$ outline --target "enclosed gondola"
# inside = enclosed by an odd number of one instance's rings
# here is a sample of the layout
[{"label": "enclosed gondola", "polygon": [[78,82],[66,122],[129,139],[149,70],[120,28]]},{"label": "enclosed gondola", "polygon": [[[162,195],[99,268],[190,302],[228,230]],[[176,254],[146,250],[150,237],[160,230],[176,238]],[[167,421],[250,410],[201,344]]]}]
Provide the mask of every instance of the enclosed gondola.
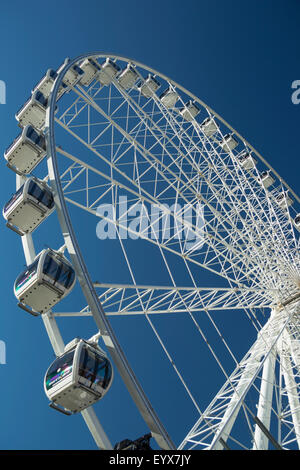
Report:
[{"label": "enclosed gondola", "polygon": [[114,62],[110,59],[108,57],[102,65],[101,63],[101,69],[99,72],[98,76],[100,83],[104,86],[108,86],[120,71],[120,67]]},{"label": "enclosed gondola", "polygon": [[90,58],[86,59],[80,63],[80,67],[83,71],[84,73],[81,78],[79,83],[85,86],[89,86],[93,80],[97,78],[100,69],[100,65],[94,60]]},{"label": "enclosed gondola", "polygon": [[70,293],[74,286],[76,280],[75,276],[75,272],[72,266],[62,253],[53,250],[49,248],[43,250],[37,255],[35,259],[17,278],[14,285],[14,291],[15,295],[19,301],[19,306],[30,313],[36,315],[47,312],[63,298]]},{"label": "enclosed gondola", "polygon": [[282,191],[281,193],[276,196],[276,201],[281,209],[285,210],[290,206],[293,204],[293,200],[289,195],[288,191]]},{"label": "enclosed gondola", "polygon": [[246,170],[253,170],[255,167],[257,163],[257,161],[253,156],[252,154],[246,151],[239,155],[238,159],[240,163],[241,166]]},{"label": "enclosed gondola", "polygon": [[38,129],[42,129],[45,126],[46,112],[48,102],[47,98],[44,96],[42,92],[37,89],[37,90],[32,93],[32,95],[20,109],[16,114],[16,118],[18,122],[20,127],[24,127],[30,125]]},{"label": "enclosed gondola", "polygon": [[143,81],[138,84],[139,91],[140,91],[142,95],[146,98],[151,98],[152,96],[158,89],[161,86],[159,82],[155,77],[150,74],[149,74],[147,78]]},{"label": "enclosed gondola", "polygon": [[275,178],[272,176],[271,171],[266,171],[268,170],[264,171],[260,174],[260,180],[262,184],[266,189],[270,187],[275,182]]},{"label": "enclosed gondola", "polygon": [[200,113],[200,109],[194,101],[191,100],[190,99],[180,111],[181,116],[187,121],[191,121]]},{"label": "enclosed gondola", "polygon": [[297,214],[295,218],[294,219],[294,224],[298,231],[300,231],[300,214]]},{"label": "enclosed gondola", "polygon": [[[77,65],[75,64],[66,72],[63,78],[63,83],[68,87],[74,87],[81,79],[84,75],[84,71]],[[66,58],[62,65],[61,65],[57,71],[58,75],[70,61],[70,59]]]},{"label": "enclosed gondola", "polygon": [[[43,94],[45,98],[49,98],[50,93],[58,74],[57,73],[56,71],[52,69],[48,69],[46,73],[38,83],[33,89],[33,93],[38,90],[39,91]],[[57,99],[58,99],[65,93],[67,89],[67,85],[63,82],[62,84],[59,88],[57,95]]]},{"label": "enclosed gondola", "polygon": [[117,79],[120,85],[126,90],[127,90],[131,89],[134,85],[138,78],[138,74],[134,67],[130,64],[128,64],[126,68],[120,73]]},{"label": "enclosed gondola", "polygon": [[3,209],[3,216],[7,222],[7,227],[15,231],[21,235],[32,232],[52,211],[54,207],[54,200],[52,192],[45,182],[41,181],[31,176],[13,195],[5,205]]},{"label": "enclosed gondola", "polygon": [[216,133],[219,129],[216,123],[213,118],[209,117],[208,117],[204,119],[205,120],[201,123],[200,127],[204,134],[208,137],[210,137]]},{"label": "enclosed gondola", "polygon": [[228,153],[237,147],[238,143],[238,142],[234,137],[232,134],[226,134],[220,144],[223,150],[227,152]]},{"label": "enclosed gondola", "polygon": [[179,98],[178,93],[172,88],[168,88],[160,95],[160,99],[163,104],[166,108],[174,108],[177,101]]},{"label": "enclosed gondola", "polygon": [[44,389],[46,394],[50,401],[50,406],[66,414],[72,414],[81,411],[97,402],[106,394],[112,383],[113,377],[113,370],[110,362],[106,355],[97,344],[77,338],[67,345],[63,354],[55,359],[45,374],[44,383]]},{"label": "enclosed gondola", "polygon": [[7,161],[7,166],[18,174],[28,174],[35,168],[46,155],[46,144],[44,134],[38,131],[32,126],[28,125],[23,130],[14,140],[12,144],[7,148],[4,154],[4,157]]}]

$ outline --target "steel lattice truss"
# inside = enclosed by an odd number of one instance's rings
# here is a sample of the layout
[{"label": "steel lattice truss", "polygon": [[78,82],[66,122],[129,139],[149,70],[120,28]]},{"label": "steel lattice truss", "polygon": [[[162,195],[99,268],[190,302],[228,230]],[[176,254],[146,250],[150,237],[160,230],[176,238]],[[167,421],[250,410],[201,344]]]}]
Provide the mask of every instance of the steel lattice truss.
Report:
[{"label": "steel lattice truss", "polygon": [[[270,301],[266,301],[262,290],[256,289],[221,288],[209,289],[201,288],[148,286],[120,285],[95,283],[95,287],[100,290],[99,297],[103,306],[108,316],[117,315],[157,314],[178,313],[189,311],[193,312],[215,310],[229,310],[245,308],[267,308]],[[88,305],[79,312],[55,312],[54,316],[76,316],[91,315]]]},{"label": "steel lattice truss", "polygon": [[[74,163],[65,170],[63,177],[66,197],[87,210],[95,212],[100,200],[98,191],[90,182],[92,173],[96,173],[104,194],[110,192],[112,203],[116,197],[116,191],[126,190],[131,197],[130,201],[158,205],[162,211],[162,218],[169,215],[182,224],[182,212],[172,213],[162,207],[164,203],[190,204],[196,214],[199,201],[204,207],[205,224],[199,228],[192,223],[184,222],[186,230],[193,231],[201,239],[206,238],[203,246],[194,253],[173,237],[164,242],[163,249],[178,253],[190,262],[219,273],[236,285],[242,283],[252,287],[264,285],[265,289],[296,288],[288,279],[298,279],[299,257],[291,219],[287,216],[286,203],[281,209],[275,201],[284,188],[281,184],[271,191],[266,191],[261,183],[257,168],[250,172],[243,169],[238,161],[238,157],[245,149],[245,145],[239,150],[228,153],[220,148],[224,132],[210,139],[202,133],[197,123],[185,123],[183,119],[178,119],[178,112],[166,110],[156,99],[142,105],[140,94],[120,92],[120,96],[103,99],[99,88],[90,92],[76,91],[80,96],[56,122],[65,129],[108,165],[105,175],[100,175],[96,168],[81,161],[74,156],[65,153]],[[101,117],[103,121],[90,122],[94,111],[97,118]],[[76,181],[76,190],[71,190]],[[117,222],[122,228],[122,219]],[[85,114],[87,121],[82,124]]]},{"label": "steel lattice truss", "polygon": [[[292,448],[300,443],[299,372],[299,298],[300,274],[299,237],[294,221],[297,212],[289,203],[299,204],[299,199],[250,145],[209,108],[178,85],[163,76],[157,76],[162,90],[168,88],[178,95],[176,104],[168,108],[155,92],[145,98],[138,87],[144,83],[147,70],[133,63],[140,82],[126,91],[115,77],[107,87],[96,80],[87,88],[77,84],[60,104],[56,117],[56,148],[59,159],[61,184],[68,205],[93,215],[115,231],[131,276],[131,284],[107,283],[105,279],[94,279],[94,284],[107,316],[144,315],[158,338],[159,334],[153,324],[151,315],[173,315],[185,313],[192,319],[202,339],[206,340],[198,315],[206,315],[235,361],[235,370],[229,375],[211,344],[207,346],[225,375],[225,384],[204,411],[202,404],[195,404],[199,418],[181,444],[181,448],[266,448],[271,444],[280,448]],[[137,280],[124,244],[125,235],[142,239],[157,250],[169,278],[169,285],[145,285]],[[236,357],[214,322],[214,313],[235,310],[245,313],[258,338],[243,359]],[[174,259],[188,275],[189,286],[177,285],[172,266]],[[182,113],[187,101],[193,98],[201,111],[196,118]],[[53,316],[91,316],[90,307],[82,305],[76,312],[53,312]],[[199,285],[199,276],[203,271],[215,276],[216,285]],[[263,185],[262,170],[273,172],[275,178],[270,187]],[[240,164],[246,151],[255,162],[248,167]],[[216,127],[207,132],[201,123],[208,117]],[[127,224],[135,209],[139,224]],[[102,204],[110,205],[111,210],[100,214],[98,207]],[[248,430],[242,433],[237,420],[239,416]],[[229,133],[235,140],[235,146],[231,148],[226,137]],[[176,370],[191,398],[195,401],[180,373]],[[251,393],[257,409],[247,400]],[[167,355],[167,347],[162,344]]]}]

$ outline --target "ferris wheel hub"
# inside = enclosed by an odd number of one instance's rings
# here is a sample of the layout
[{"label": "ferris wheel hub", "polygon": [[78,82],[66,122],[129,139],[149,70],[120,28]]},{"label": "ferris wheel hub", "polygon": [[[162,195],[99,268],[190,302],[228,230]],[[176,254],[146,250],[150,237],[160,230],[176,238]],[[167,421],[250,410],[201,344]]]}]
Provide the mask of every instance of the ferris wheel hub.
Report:
[{"label": "ferris wheel hub", "polygon": [[282,310],[294,303],[294,302],[299,303],[300,303],[300,290],[298,293],[289,298],[283,302],[278,304],[278,310]]}]

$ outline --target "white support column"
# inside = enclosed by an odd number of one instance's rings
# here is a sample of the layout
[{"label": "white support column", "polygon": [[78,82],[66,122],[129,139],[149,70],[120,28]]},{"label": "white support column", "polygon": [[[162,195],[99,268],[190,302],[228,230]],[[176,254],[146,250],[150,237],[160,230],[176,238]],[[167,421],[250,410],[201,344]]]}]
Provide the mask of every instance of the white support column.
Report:
[{"label": "white support column", "polygon": [[[286,391],[287,393],[291,415],[293,421],[298,447],[300,450],[300,407],[299,392],[299,388],[296,383],[293,371],[293,367],[291,357],[295,360],[297,357],[297,351],[295,352],[294,342],[293,341],[290,334],[285,330],[284,339],[284,345],[286,346],[281,348],[281,358],[282,370],[284,378]],[[297,362],[294,363],[299,367]],[[283,341],[280,343],[283,344]]]},{"label": "white support column", "polygon": [[[280,336],[287,321],[285,317],[278,316],[276,311],[272,311],[270,318],[259,334],[257,339],[245,363],[241,365],[242,372],[240,378],[237,380],[232,395],[220,424],[219,429],[214,438],[210,446],[210,450],[218,450],[223,448],[222,440],[226,442],[230,434],[232,427],[243,403],[243,401],[249,389],[253,384],[257,377],[261,367],[266,363],[264,384],[269,390],[260,390],[264,392],[265,402],[261,401],[261,405],[270,401],[270,391],[269,384],[273,383],[272,375],[274,371],[273,361],[275,361],[274,351],[276,342]],[[268,412],[264,415],[262,405],[260,415],[266,423]]]},{"label": "white support column", "polygon": [[300,404],[298,395],[298,391],[289,358],[285,354],[282,357],[282,366],[286,389],[293,422],[296,436],[297,440],[298,447],[300,450]]},{"label": "white support column", "polygon": [[84,294],[98,329],[100,332],[109,353],[141,415],[144,419],[150,430],[153,437],[161,448],[167,450],[176,448],[151,404],[129,364],[126,357],[108,320],[98,297],[96,293],[79,246],[71,221],[62,189],[56,155],[56,150],[54,134],[55,112],[55,98],[64,75],[69,68],[86,56],[80,56],[67,64],[61,72],[56,80],[51,93],[46,115],[46,123],[44,131],[46,136],[48,173],[51,187],[53,192],[57,214],[67,249],[79,283]]},{"label": "white support column", "polygon": [[223,448],[222,440],[226,442],[229,436],[237,416],[243,403],[244,398],[249,388],[253,382],[256,376],[260,366],[260,362],[264,353],[264,349],[261,338],[258,338],[252,351],[244,367],[244,369],[233,391],[232,396],[225,413],[219,426],[219,430],[216,434],[214,439],[211,444],[210,450],[222,450]]},{"label": "white support column", "polygon": [[[90,407],[80,412],[84,420],[93,437],[98,448],[105,450],[111,450],[112,446],[92,407]],[[64,351],[64,342],[55,319],[49,311],[41,316],[50,341],[56,356],[61,355]],[[36,255],[34,245],[31,234],[27,234],[21,237],[26,263],[28,265],[32,263]],[[17,174],[16,185],[17,190],[23,183],[25,178],[18,175]]]},{"label": "white support column", "polygon": [[106,434],[97,417],[93,408],[89,407],[81,412],[81,414],[93,437],[98,447],[99,448],[105,450],[111,450],[112,446],[109,440],[106,435]]},{"label": "white support column", "polygon": [[[259,401],[258,403],[257,416],[266,428],[269,429],[270,425],[271,417],[271,412],[275,370],[276,352],[273,347],[273,351],[269,355],[264,363],[261,384]],[[253,450],[267,450],[269,445],[269,440],[266,435],[258,425],[255,426],[254,442]]]}]

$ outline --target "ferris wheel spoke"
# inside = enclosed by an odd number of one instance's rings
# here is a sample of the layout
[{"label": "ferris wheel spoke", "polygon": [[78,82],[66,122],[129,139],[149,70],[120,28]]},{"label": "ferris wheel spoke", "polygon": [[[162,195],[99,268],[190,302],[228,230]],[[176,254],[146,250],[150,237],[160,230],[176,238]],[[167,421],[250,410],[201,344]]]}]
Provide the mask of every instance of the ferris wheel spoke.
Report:
[{"label": "ferris wheel spoke", "polygon": [[[87,169],[88,169],[103,177],[104,180],[108,181],[112,181],[112,183],[119,187],[124,188],[126,187],[126,190],[138,198],[140,198],[139,193],[138,193],[115,180],[110,177],[104,173],[81,161],[67,152],[59,148],[60,153],[75,161]],[[206,264],[205,265],[197,260],[193,259],[193,257],[184,255],[188,259],[194,263],[204,267],[209,270],[230,280],[230,276],[223,273],[220,273],[214,269],[209,265],[213,264],[214,258],[210,258],[210,264],[206,260]],[[96,214],[96,212],[93,208],[93,210],[86,206],[86,201],[84,205],[73,200],[68,197],[67,199],[68,201],[89,212]],[[166,213],[173,217],[174,216],[172,212],[165,209],[163,205],[162,206],[163,213]],[[175,250],[171,248],[164,244],[164,249],[168,250],[173,253],[178,254]],[[155,243],[155,241],[147,237],[143,237],[141,233],[141,237],[146,239],[152,243]],[[183,219],[175,215],[174,219],[178,219],[180,223]],[[222,259],[226,257],[220,250],[220,255]],[[146,197],[143,196],[142,200],[143,202],[147,201]],[[130,233],[130,227],[122,227],[128,230]],[[232,282],[236,283],[237,281],[232,277]],[[147,202],[153,203],[153,199],[151,199]],[[219,261],[217,261],[215,266],[219,266]],[[113,220],[105,219],[108,221],[114,222]],[[232,264],[228,264],[228,268],[230,268]],[[190,227],[191,224],[186,224]],[[160,205],[159,201],[157,205]],[[86,195],[86,191],[84,194]]]},{"label": "ferris wheel spoke", "polygon": [[[245,257],[246,256],[244,251],[243,256]],[[233,261],[231,261],[232,266],[233,265]],[[228,246],[230,246],[229,244],[227,247],[227,251],[228,250]],[[243,269],[239,268],[240,271],[243,271],[241,270]],[[207,205],[207,201],[205,201],[206,203]],[[265,265],[265,261],[263,264]],[[128,138],[128,133],[127,136]],[[224,237],[223,240],[225,239]],[[211,242],[211,240],[209,241]],[[211,243],[209,244],[211,245]],[[224,219],[224,216],[223,217]]]},{"label": "ferris wheel spoke", "polygon": [[[120,89],[120,86],[119,89],[122,94],[122,95],[126,97],[128,101],[130,101],[134,109],[134,104],[136,104],[125,91]],[[187,158],[190,154],[190,149],[188,148],[184,145],[185,154],[184,157]],[[160,109],[162,113],[166,114],[165,110],[160,103],[156,98],[156,103],[160,105]],[[155,124],[153,121],[151,121],[152,125],[156,126],[159,130],[163,137],[165,138],[165,133],[163,134],[161,129],[157,126]],[[144,113],[143,116],[140,116],[142,122],[142,119],[149,119],[148,115]],[[240,202],[236,199],[234,202],[234,207]],[[180,149],[179,149],[175,146],[176,151],[177,151],[179,155],[181,153]],[[199,130],[198,125],[194,125],[197,130],[198,136],[199,134]],[[228,173],[229,168],[226,165],[226,172]],[[201,152],[201,149],[197,148],[198,152],[200,151],[203,156],[203,152]],[[221,195],[217,194],[218,200],[220,200],[220,196]],[[251,185],[247,185],[251,188],[251,189],[253,193],[253,189]],[[217,174],[219,173],[216,171],[216,167],[214,167],[216,175]],[[182,136],[182,135],[181,134],[179,138],[181,142]],[[139,111],[141,111],[141,108],[139,107]],[[224,187],[224,180],[222,186]],[[255,197],[256,199],[256,193],[254,193]],[[177,121],[173,119],[174,123],[175,122]],[[168,151],[168,156],[170,156],[169,152]],[[168,122],[171,119],[167,119]],[[258,197],[256,201],[259,201]],[[191,144],[195,145],[193,142]],[[188,162],[191,163],[191,160]],[[175,133],[174,131],[174,135],[176,135]],[[226,184],[225,182],[225,186],[226,188]],[[173,127],[172,130],[174,130]]]},{"label": "ferris wheel spoke", "polygon": [[[212,229],[211,222],[215,220],[214,227],[217,233],[222,235],[222,242],[216,237],[212,237],[206,244],[215,255],[209,258],[207,248],[205,260],[221,266],[223,274],[227,259],[235,277],[240,281],[243,277],[238,278],[238,273],[247,273],[245,278],[252,274],[266,285],[275,287],[278,279],[277,269],[285,270],[287,255],[290,245],[285,229],[290,223],[289,219],[274,209],[274,203],[262,190],[258,183],[255,191],[253,185],[248,182],[249,175],[237,168],[235,164],[231,167],[222,162],[218,166],[212,158],[209,164],[213,167],[213,173],[201,176],[210,192],[203,195],[203,184],[201,188],[202,200],[213,216],[205,227]],[[138,184],[141,195],[147,182],[151,182],[151,169],[155,174],[155,193],[160,201],[171,187],[176,193],[176,200],[191,201],[195,204],[199,188],[197,175],[192,175],[196,165],[191,154],[191,140],[188,146],[182,141],[183,133],[179,134],[180,148],[172,140],[176,133],[177,121],[168,115],[165,129],[159,128],[151,116],[141,109],[128,94],[122,90],[129,111],[129,103],[144,125],[137,128],[131,134],[128,129],[129,116],[127,112],[126,132],[116,125],[112,123],[128,142],[132,144],[134,155],[134,181]],[[203,303],[198,291],[195,305],[195,296],[191,297],[177,291],[178,299],[160,296],[158,300],[153,290],[137,290],[135,285],[136,295],[127,296],[123,289],[114,294],[110,291],[111,306],[116,308],[114,313],[135,311],[147,315],[154,312],[161,313],[181,311],[189,312],[193,320],[193,310]],[[248,415],[243,398],[239,405],[244,411],[250,434],[258,448],[265,448],[269,439],[276,445],[277,442],[268,431],[270,411],[260,412],[269,406],[268,402],[262,403],[262,397],[265,391],[261,389],[258,416]],[[224,432],[219,433],[220,426],[216,426],[220,437],[215,435],[210,448],[224,447],[231,432],[232,425],[239,410],[231,412],[235,405],[236,398],[230,393],[231,401],[222,405],[220,409],[226,409],[225,418],[223,415]],[[219,299],[223,309],[226,304],[227,293],[216,300],[212,301],[203,307],[206,312],[211,308],[218,308]],[[262,383],[266,382],[265,374],[271,370],[264,352],[261,365],[265,362],[263,369]],[[248,370],[238,378],[238,396],[243,389]],[[182,164],[183,149],[193,171],[187,173]],[[271,228],[270,238],[272,250],[266,249],[265,234]],[[242,188],[243,204],[240,193],[236,192],[234,184],[228,182],[228,176]],[[161,146],[162,150],[159,160],[153,151],[157,143]],[[238,251],[243,251],[243,264],[237,268]],[[137,152],[142,155],[148,166],[139,164]],[[113,163],[120,165],[128,149]],[[179,241],[178,249],[183,257],[186,253],[183,248],[183,244]],[[241,222],[240,213],[246,209],[248,216]],[[157,192],[158,182],[165,182],[166,186]],[[245,298],[245,306],[252,308],[250,298]],[[146,140],[154,139],[154,143],[146,148]],[[220,158],[214,147],[213,152],[208,154]],[[278,222],[279,230],[274,230],[274,220]],[[211,351],[222,369],[222,365],[212,349]],[[173,155],[167,146],[171,143],[174,149]],[[251,428],[254,420],[256,424],[254,433]],[[277,247],[282,238],[281,252]],[[114,164],[111,170],[111,174],[117,170]],[[254,371],[250,368],[254,386]],[[189,181],[188,191],[185,185],[185,181]],[[277,258],[275,263],[273,259],[275,250]],[[230,438],[236,443],[238,442],[231,434]],[[225,211],[225,201],[230,210]],[[230,223],[224,218],[225,213],[229,218]],[[116,295],[120,295],[121,300],[117,302]],[[105,302],[106,291],[101,302]],[[109,301],[105,305],[109,312]],[[168,307],[164,311],[164,301]],[[203,332],[199,329],[200,334],[205,338]],[[207,427],[207,415],[204,420]],[[227,423],[226,413],[230,418]],[[104,115],[108,121],[110,116]],[[216,205],[212,205],[215,197]],[[185,265],[188,262],[184,256]],[[161,252],[163,247],[158,245]],[[266,303],[270,303],[270,296]],[[249,189],[248,194],[244,187]],[[168,158],[170,163],[165,163]],[[144,178],[149,175],[148,180]],[[253,275],[251,279],[253,285]]]},{"label": "ferris wheel spoke", "polygon": [[[269,307],[269,301],[265,299],[264,291],[258,289],[250,288],[241,289],[235,288],[210,288],[176,287],[136,285],[130,285],[99,283],[95,282],[94,285],[97,290],[103,291],[98,294],[108,316],[127,315],[160,314],[170,314],[186,312],[187,308],[191,311],[195,312],[208,311],[210,310],[215,311],[238,310],[246,308],[256,308],[261,309]],[[88,306],[81,310],[82,314],[86,315],[90,314]],[[72,315],[67,313],[53,313],[57,316]],[[79,311],[76,315],[80,315]]]},{"label": "ferris wheel spoke", "polygon": [[[299,305],[295,305],[288,310],[277,312],[273,312],[273,314],[266,324],[258,334],[257,340],[217,395],[197,422],[188,435],[185,440],[180,446],[181,449],[188,444],[190,436],[193,447],[200,444],[205,448],[218,449],[224,447],[220,439],[226,442],[230,437],[231,430],[240,408],[244,405],[244,401],[251,387],[255,388],[255,381],[271,356],[278,353],[282,357],[282,348],[276,349],[285,333],[286,328],[293,318],[298,316]],[[262,427],[257,425],[256,428],[256,437],[254,434],[254,441],[256,445],[261,446],[258,441],[262,434],[260,431]],[[270,379],[262,375],[261,380],[262,386],[267,385],[268,388],[271,384]],[[266,402],[266,392],[259,394],[264,401],[264,407],[271,407],[271,401]],[[293,427],[293,443],[295,440],[295,431]],[[207,440],[205,443],[202,436],[206,434]],[[263,418],[268,421],[269,418],[265,416],[265,408]],[[214,438],[211,438],[211,429],[213,429]],[[265,438],[262,446],[267,447]],[[288,428],[287,435],[291,435]],[[199,440],[197,445],[197,437],[199,434]],[[281,389],[281,399],[283,394]]]},{"label": "ferris wheel spoke", "polygon": [[[226,243],[224,248],[223,249],[228,251],[230,250],[234,251],[231,246],[225,242],[223,237],[223,239],[218,240],[218,241],[221,247]],[[217,256],[220,256],[222,260],[223,259],[225,258],[221,250],[219,250],[215,243],[212,248],[213,252],[217,251]],[[147,199],[148,196],[148,202],[153,203],[153,198],[151,195],[147,194],[145,195],[147,196],[143,196],[142,200],[144,203]],[[186,225],[191,228],[194,232],[198,233],[197,232],[196,228],[191,224],[187,222]],[[96,150],[92,148],[91,150],[99,156],[102,156]],[[235,264],[233,260],[231,260],[230,265],[230,267],[235,266]],[[208,239],[210,241],[215,238],[214,236],[210,235]],[[238,257],[238,261],[240,262],[243,256],[239,254]],[[161,205],[160,201],[155,200],[155,203],[160,206]],[[67,155],[67,152],[61,150],[60,148],[60,153],[65,153],[63,154]],[[73,133],[73,132],[69,130],[75,137],[80,138],[74,134]],[[132,193],[133,191],[128,188],[126,188],[126,189]],[[219,260],[218,258],[217,264],[219,264]],[[90,169],[94,169],[90,166],[89,167]],[[124,184],[120,187],[125,187]],[[208,246],[210,246],[210,243],[207,243]],[[68,154],[69,159],[70,158],[70,154]],[[206,221],[206,225],[210,225],[207,223]],[[249,259],[251,263],[251,258],[249,258]],[[84,165],[83,161],[81,164]],[[173,216],[172,212],[170,215]],[[138,193],[135,194],[138,196]],[[240,268],[237,269],[240,271]],[[85,143],[84,141],[81,142]],[[181,219],[178,220],[181,221]],[[124,172],[123,175],[124,177]]]},{"label": "ferris wheel spoke", "polygon": [[[174,179],[179,181],[177,174],[172,172],[171,170],[160,162],[160,163],[163,168],[164,165],[164,171],[168,170]],[[154,155],[149,153],[149,149],[148,152],[145,147],[142,147],[141,152],[145,157],[145,155],[146,151],[152,159],[150,160],[155,160],[157,162],[159,161],[153,156]],[[176,160],[174,160],[172,155],[166,149],[164,145],[163,146],[163,151],[169,156],[167,157],[171,157],[171,163],[176,163]],[[183,157],[182,151],[175,146],[175,150],[178,152],[179,156]],[[191,183],[192,180],[185,177],[184,180],[188,180],[189,182],[189,192]],[[141,117],[141,122],[149,116],[145,115]],[[157,142],[161,144],[160,140],[159,139],[158,140],[156,134],[155,136],[157,141],[154,145],[158,144],[157,143]],[[182,170],[182,166],[180,169],[180,174],[184,176],[184,172]],[[125,135],[129,141],[130,138],[129,134],[125,134]],[[211,208],[209,203],[210,202],[206,201],[204,202]],[[187,151],[184,156],[186,158],[189,152]],[[218,200],[222,199],[219,196],[219,194],[217,193]],[[162,172],[161,175],[162,177],[166,177],[165,176]],[[197,196],[197,194],[194,190],[194,196]],[[104,116],[109,120],[109,116]],[[128,99],[129,99],[129,95],[126,95]],[[150,165],[151,164],[153,162],[149,161]],[[134,142],[136,145],[136,138]],[[170,184],[170,180],[168,180],[169,185]],[[123,95],[125,95],[124,91],[123,93],[122,91]],[[165,135],[163,139],[166,139]],[[183,180],[181,179],[180,179],[181,182]],[[225,218],[223,215],[223,219]],[[198,172],[198,167],[197,170]]]},{"label": "ferris wheel spoke", "polygon": [[[20,234],[29,272],[38,261],[40,275],[50,273],[41,261],[45,250],[36,256],[32,233],[42,217],[36,215],[29,228],[24,222],[28,194],[32,198],[29,212],[47,195],[57,213],[65,244],[55,252],[62,272],[65,268],[85,297],[82,304],[48,310],[39,306],[45,328],[58,359],[74,349],[71,342],[65,346],[56,322],[82,317],[82,326],[92,316],[98,331],[86,347],[81,339],[78,348],[92,349],[101,337],[137,408],[160,447],[168,449],[175,447],[128,362],[111,324],[133,325],[145,333],[144,341],[152,339],[153,350],[170,369],[170,377],[179,382],[178,396],[182,396],[194,414],[194,425],[178,448],[203,449],[282,449],[300,447],[300,311],[300,242],[297,237],[300,227],[299,198],[260,154],[226,122],[199,99],[169,78],[135,61],[120,57],[94,53],[65,61],[57,73],[48,71],[24,107],[33,123],[42,127],[23,130],[21,140],[32,159],[37,146],[39,155],[47,155],[48,174],[33,160],[20,163],[15,141],[9,151],[8,166],[23,174],[17,176],[17,194],[22,194],[23,220],[14,209],[6,226]],[[103,246],[106,239],[115,247],[119,269],[114,272],[112,282],[107,282],[108,270],[99,272],[93,257],[96,244]],[[111,446],[92,409],[80,401],[82,415],[99,448]],[[205,386],[197,390],[197,378],[189,376],[190,372],[201,377],[209,366],[216,372],[217,393]],[[189,334],[194,341],[191,360],[185,363],[175,341],[177,334],[186,340],[186,350],[190,349]],[[84,248],[87,264],[79,247],[75,227],[80,235],[94,229],[94,240]],[[35,315],[33,296],[38,294],[29,286],[25,304],[20,294],[16,295],[23,309]],[[142,258],[151,259],[156,271],[143,276],[145,268],[139,258],[139,244],[143,246]],[[60,397],[56,409],[79,411]],[[51,307],[61,301],[51,283]],[[106,354],[98,348],[93,353],[110,367]],[[19,125],[24,124],[24,116],[18,112]],[[118,333],[128,341],[126,328]],[[34,200],[34,183],[40,192]],[[199,352],[201,362],[192,368]],[[33,234],[40,244],[39,229]],[[88,224],[82,230],[81,217]],[[39,97],[36,90],[49,94]],[[135,248],[130,241],[139,239]],[[63,277],[54,283],[63,285]],[[47,208],[45,218],[53,212]],[[46,116],[41,121],[35,114]]]}]

